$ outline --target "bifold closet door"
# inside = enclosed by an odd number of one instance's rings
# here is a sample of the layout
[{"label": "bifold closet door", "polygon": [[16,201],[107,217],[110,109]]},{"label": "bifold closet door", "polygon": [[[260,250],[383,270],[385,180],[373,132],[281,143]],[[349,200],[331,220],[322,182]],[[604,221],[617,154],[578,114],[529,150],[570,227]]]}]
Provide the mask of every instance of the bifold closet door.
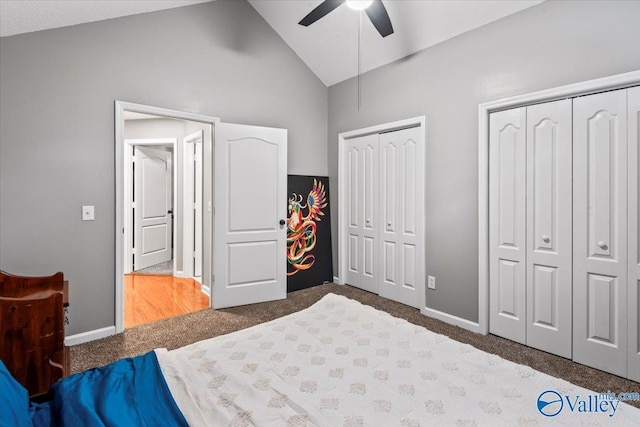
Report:
[{"label": "bifold closet door", "polygon": [[348,265],[346,283],[377,294],[379,290],[378,281],[379,268],[377,264],[378,256],[378,189],[378,134],[374,134],[351,139],[346,141],[347,155],[347,189],[348,193],[347,202],[347,235]]},{"label": "bifold closet door", "polygon": [[416,127],[379,134],[380,217],[378,224],[380,228],[380,282],[379,295],[419,309],[420,303],[420,288],[424,274],[421,261],[424,256],[422,249],[423,223],[421,212],[424,205],[423,187],[424,179],[424,146],[420,141],[420,133],[423,128]]},{"label": "bifold closet door", "polygon": [[572,311],[572,155],[572,102],[568,99],[530,106],[526,110],[527,179],[526,298],[526,344],[530,346],[571,359]]},{"label": "bifold closet door", "polygon": [[492,113],[490,117],[489,196],[489,211],[490,303],[490,332],[497,335],[525,344],[526,340],[526,156],[526,111],[524,107]]},{"label": "bifold closet door", "polygon": [[627,373],[628,350],[627,345],[627,277],[628,273],[627,240],[627,90],[618,90],[574,99],[574,139],[573,236],[574,240],[573,275],[573,361],[600,369],[625,377]]},{"label": "bifold closet door", "polygon": [[640,306],[640,175],[638,171],[640,164],[640,87],[635,87],[627,90],[628,102],[628,181],[629,185],[628,192],[629,196],[628,205],[628,222],[629,226],[628,241],[629,260],[628,265],[628,306],[629,310],[628,323],[629,330],[628,337],[628,379],[640,382],[640,317],[638,313]]}]

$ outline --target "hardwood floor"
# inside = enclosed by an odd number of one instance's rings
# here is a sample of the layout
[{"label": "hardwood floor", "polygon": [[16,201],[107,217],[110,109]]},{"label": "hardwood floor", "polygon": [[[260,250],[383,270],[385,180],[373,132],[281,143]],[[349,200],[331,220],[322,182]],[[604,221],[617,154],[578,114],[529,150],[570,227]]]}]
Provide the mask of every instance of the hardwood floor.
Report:
[{"label": "hardwood floor", "polygon": [[177,278],[172,276],[163,276],[128,274],[124,276],[125,300],[125,328],[153,322],[166,318],[185,314],[209,308],[209,297],[201,292],[199,283],[192,279]]}]

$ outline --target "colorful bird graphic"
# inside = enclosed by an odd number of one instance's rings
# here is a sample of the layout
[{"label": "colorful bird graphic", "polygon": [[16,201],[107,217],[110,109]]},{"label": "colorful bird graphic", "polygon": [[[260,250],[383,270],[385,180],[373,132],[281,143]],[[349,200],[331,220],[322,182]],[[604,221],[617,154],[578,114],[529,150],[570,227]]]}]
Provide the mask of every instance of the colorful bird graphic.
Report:
[{"label": "colorful bird graphic", "polygon": [[[310,253],[314,248],[316,243],[316,221],[321,221],[320,217],[324,215],[322,211],[327,205],[324,186],[321,182],[314,179],[314,185],[307,197],[307,205],[302,204],[303,196],[293,193],[292,197],[288,199],[288,207],[287,254],[288,262],[294,271],[288,271],[286,275],[291,276],[300,271],[307,270],[313,266],[315,261],[315,256]],[[303,209],[307,209],[307,215],[303,217]]]}]

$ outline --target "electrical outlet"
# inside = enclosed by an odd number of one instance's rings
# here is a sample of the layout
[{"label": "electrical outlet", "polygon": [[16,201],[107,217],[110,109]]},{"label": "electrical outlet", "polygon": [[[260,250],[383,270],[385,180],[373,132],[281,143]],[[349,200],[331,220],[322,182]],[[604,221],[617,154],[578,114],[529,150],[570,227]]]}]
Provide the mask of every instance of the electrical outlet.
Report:
[{"label": "electrical outlet", "polygon": [[82,221],[92,221],[95,219],[94,214],[94,206],[82,206]]},{"label": "electrical outlet", "polygon": [[431,289],[435,290],[436,289],[435,282],[435,277],[433,276],[428,276],[428,288]]}]

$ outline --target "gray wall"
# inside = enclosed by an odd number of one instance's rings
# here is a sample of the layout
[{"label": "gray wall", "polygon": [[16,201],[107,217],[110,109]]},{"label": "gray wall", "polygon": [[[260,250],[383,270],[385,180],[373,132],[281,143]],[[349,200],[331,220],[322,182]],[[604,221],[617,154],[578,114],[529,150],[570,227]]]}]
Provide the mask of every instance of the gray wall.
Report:
[{"label": "gray wall", "polygon": [[[327,89],[246,1],[220,1],[52,30],[0,38],[0,268],[16,274],[37,275],[62,270],[70,283],[70,324],[66,333],[73,334],[114,325],[115,237],[115,200],[114,99],[220,117],[222,121],[285,128],[289,130],[289,172],[297,174],[327,174]],[[83,204],[96,205],[95,222],[80,222],[80,209]]]},{"label": "gray wall", "polygon": [[[426,260],[427,274],[436,276],[437,289],[427,292],[427,306],[472,321],[478,320],[478,193],[477,189],[478,169],[478,105],[484,102],[601,77],[640,69],[640,2],[549,1],[458,37],[404,59],[361,76],[362,104],[358,112],[356,80],[351,79],[329,88],[329,170],[332,188],[337,189],[338,133],[425,114],[427,120],[426,147]],[[337,191],[331,191],[334,264],[337,273]]]}]

